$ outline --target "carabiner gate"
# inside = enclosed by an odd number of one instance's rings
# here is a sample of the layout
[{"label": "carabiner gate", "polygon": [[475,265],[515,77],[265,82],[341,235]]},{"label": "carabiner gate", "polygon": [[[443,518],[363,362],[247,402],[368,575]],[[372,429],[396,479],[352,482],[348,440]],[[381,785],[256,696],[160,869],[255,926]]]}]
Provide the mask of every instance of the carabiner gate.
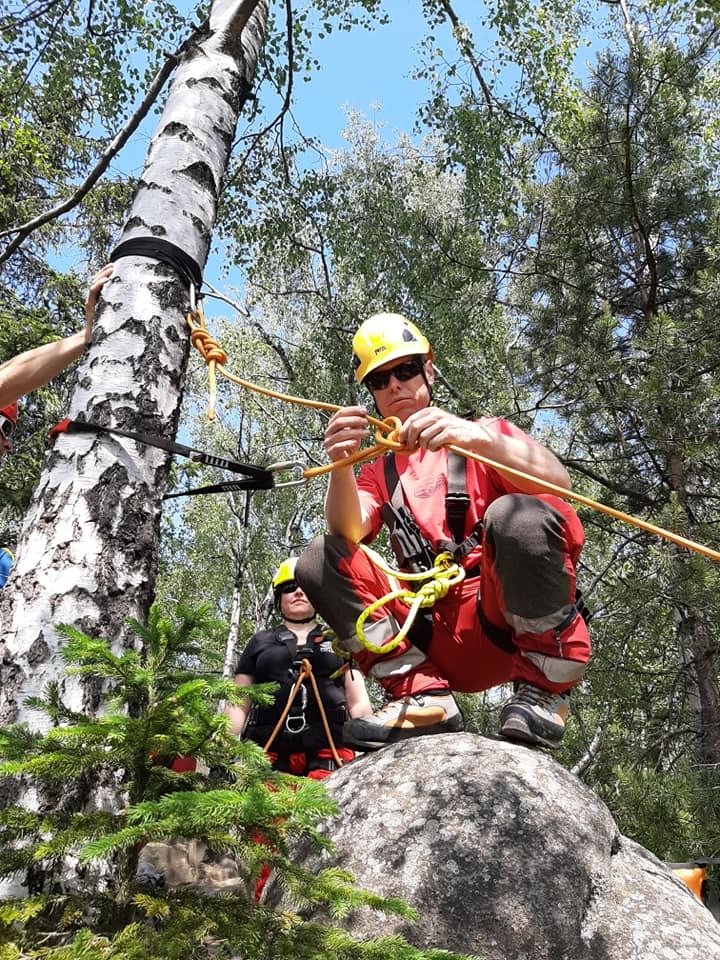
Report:
[{"label": "carabiner gate", "polygon": [[274,488],[280,488],[300,485],[305,483],[306,479],[303,474],[304,466],[300,461],[294,460],[292,461],[285,461],[272,464],[265,468],[269,472],[273,474],[285,471],[298,470],[300,474],[296,478],[273,483]]}]

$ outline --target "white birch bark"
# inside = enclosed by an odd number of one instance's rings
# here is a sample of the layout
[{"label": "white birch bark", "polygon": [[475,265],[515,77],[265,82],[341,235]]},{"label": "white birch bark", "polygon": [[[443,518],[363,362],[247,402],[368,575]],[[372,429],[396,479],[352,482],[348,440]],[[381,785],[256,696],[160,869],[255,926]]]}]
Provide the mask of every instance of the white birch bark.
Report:
[{"label": "white birch bark", "polygon": [[[0,723],[25,720],[34,728],[42,728],[42,716],[22,705],[26,696],[42,694],[47,682],[62,677],[56,624],[69,623],[95,636],[111,639],[117,650],[131,642],[125,622],[129,616],[144,620],[154,591],[161,496],[167,480],[170,456],[121,438],[61,435],[53,444],[21,534],[15,569],[2,598]],[[216,217],[218,200],[239,113],[247,98],[264,35],[269,0],[215,0],[207,30],[179,63],[121,239],[152,235],[174,243],[204,267]],[[171,438],[175,436],[188,352],[188,291],[170,266],[145,258],[131,257],[118,260],[113,278],[105,287],[92,345],[81,364],[68,416]],[[61,680],[61,692],[68,707],[96,707],[99,693],[77,681]]]}]

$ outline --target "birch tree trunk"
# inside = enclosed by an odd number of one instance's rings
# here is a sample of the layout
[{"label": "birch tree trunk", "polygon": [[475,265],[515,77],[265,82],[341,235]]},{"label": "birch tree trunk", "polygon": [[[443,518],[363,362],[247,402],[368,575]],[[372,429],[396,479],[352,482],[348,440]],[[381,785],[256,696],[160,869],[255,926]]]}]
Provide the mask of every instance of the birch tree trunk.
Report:
[{"label": "birch tree trunk", "polygon": [[[111,639],[117,650],[131,642],[124,622],[129,616],[144,620],[154,592],[161,497],[168,477],[169,455],[122,438],[62,435],[54,442],[23,528],[13,576],[3,596],[2,619],[0,717],[2,723],[25,720],[39,729],[42,717],[22,704],[27,695],[41,695],[47,683],[60,678],[59,642],[54,625],[68,622],[91,634]],[[264,35],[269,0],[215,0],[208,23],[179,63],[121,239],[157,236],[181,248],[203,267],[207,258],[222,184],[239,114],[248,97]],[[131,257],[118,260],[114,276],[104,289],[92,345],[82,363],[68,416],[172,438],[176,432],[188,352],[188,292],[172,267],[149,258]],[[60,692],[69,708],[96,708],[99,692],[78,681],[62,680]]]},{"label": "birch tree trunk", "polygon": [[239,628],[242,609],[241,604],[241,597],[245,574],[247,551],[249,502],[251,495],[248,491],[244,498],[244,506],[242,510],[233,510],[233,517],[236,533],[235,544],[232,551],[235,570],[231,606],[230,623],[226,645],[226,650],[223,668],[223,676],[229,678],[233,676],[235,665],[237,661],[237,647],[239,635]]}]

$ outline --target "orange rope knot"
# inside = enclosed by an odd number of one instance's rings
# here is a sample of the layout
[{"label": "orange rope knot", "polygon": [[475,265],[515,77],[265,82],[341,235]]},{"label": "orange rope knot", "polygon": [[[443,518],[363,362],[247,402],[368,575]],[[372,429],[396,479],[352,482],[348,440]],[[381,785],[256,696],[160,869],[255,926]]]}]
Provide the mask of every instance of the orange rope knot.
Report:
[{"label": "orange rope knot", "polygon": [[227,354],[218,342],[204,326],[196,326],[191,328],[191,340],[192,344],[202,356],[206,363],[211,363],[224,364],[227,360]]},{"label": "orange rope knot", "polygon": [[381,457],[389,448],[398,452],[403,452],[406,448],[396,439],[402,423],[395,417],[388,417],[384,422],[368,415],[368,422],[375,427],[375,442],[372,446],[363,448],[344,458],[315,468],[307,468],[303,471],[303,475],[306,479],[310,479],[333,471],[333,470],[361,463]]},{"label": "orange rope knot", "polygon": [[217,389],[216,384],[216,367],[221,371],[227,359],[227,354],[207,329],[203,310],[199,303],[196,309],[187,315],[187,320],[191,333],[191,343],[196,348],[203,358],[208,368],[209,393],[208,420],[214,420],[215,414]]},{"label": "orange rope knot", "polygon": [[389,449],[400,450],[403,448],[398,439],[399,432],[402,425],[397,417],[391,416],[382,421],[382,426],[376,426],[375,431],[375,438],[376,444],[386,447]]}]

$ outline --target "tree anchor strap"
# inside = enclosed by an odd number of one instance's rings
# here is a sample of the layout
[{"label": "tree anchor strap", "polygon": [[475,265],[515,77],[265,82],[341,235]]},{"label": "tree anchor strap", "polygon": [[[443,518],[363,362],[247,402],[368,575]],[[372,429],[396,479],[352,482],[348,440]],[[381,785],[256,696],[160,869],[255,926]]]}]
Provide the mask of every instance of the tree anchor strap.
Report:
[{"label": "tree anchor strap", "polygon": [[[181,455],[194,462],[245,475],[246,479],[233,482],[233,489],[246,489],[255,490],[270,489],[275,486],[273,467],[261,467],[223,458],[161,437],[104,426],[90,421],[80,421],[67,418],[58,423],[50,432],[50,437],[65,433],[71,434],[78,433],[109,434],[124,437],[143,444],[164,450],[175,455]],[[213,489],[209,489],[202,492],[220,492]],[[286,464],[275,466],[286,468]],[[213,485],[224,488],[223,484]]]},{"label": "tree anchor strap", "polygon": [[194,287],[198,291],[202,284],[202,268],[192,257],[179,247],[169,241],[160,238],[149,236],[131,238],[120,243],[110,254],[111,263],[123,257],[136,256],[145,257],[158,260],[173,267],[188,288]]}]

